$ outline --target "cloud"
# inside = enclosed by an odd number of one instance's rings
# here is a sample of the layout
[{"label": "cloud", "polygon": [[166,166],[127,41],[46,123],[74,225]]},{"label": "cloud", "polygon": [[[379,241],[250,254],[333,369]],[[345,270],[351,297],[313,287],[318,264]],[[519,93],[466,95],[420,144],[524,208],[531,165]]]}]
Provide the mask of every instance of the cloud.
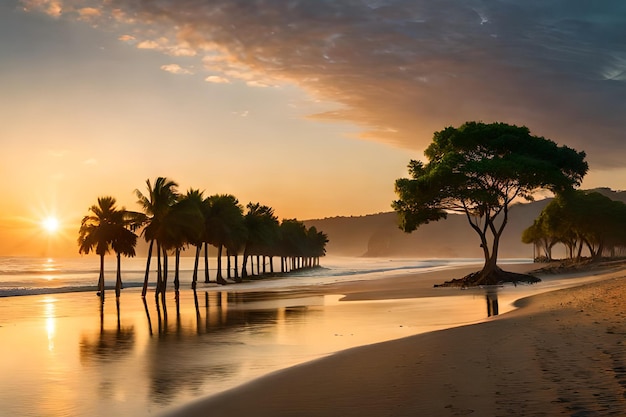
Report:
[{"label": "cloud", "polygon": [[163,65],[159,68],[167,72],[169,72],[173,74],[184,75],[188,75],[193,74],[193,72],[187,69],[183,68],[177,64],[166,64],[168,65]]},{"label": "cloud", "polygon": [[131,35],[126,34],[118,37],[118,40],[125,42],[131,42],[136,40],[136,38],[135,37]]},{"label": "cloud", "polygon": [[227,78],[215,75],[213,75],[205,78],[205,81],[212,83],[222,84],[226,84],[230,83],[230,82]]},{"label": "cloud", "polygon": [[100,16],[101,14],[100,10],[92,7],[85,7],[77,10],[78,13],[82,19],[86,20],[90,20]]},{"label": "cloud", "polygon": [[252,81],[247,81],[246,84],[247,86],[254,87],[262,88],[269,87],[269,85],[261,81],[255,80],[250,80]]},{"label": "cloud", "polygon": [[52,0],[22,0],[21,3],[25,11],[38,10],[53,17],[57,17],[61,16],[63,9],[62,5],[62,1]]},{"label": "cloud", "polygon": [[158,2],[135,0],[108,0],[102,6],[148,39],[161,35],[167,42],[155,40],[145,44],[170,55],[176,47],[197,53],[207,71],[230,80],[238,79],[251,85],[295,84],[321,100],[339,103],[341,108],[310,116],[320,120],[338,120],[356,123],[364,127],[361,137],[419,151],[429,144],[434,131],[469,120],[498,121],[527,125],[535,133],[586,151],[592,161],[607,166],[622,165],[626,150],[623,116],[626,112],[626,3],[620,0],[593,2],[586,0],[468,1],[442,0],[299,0],[270,2],[259,0],[216,0],[201,3],[190,0],[162,0]]},{"label": "cloud", "polygon": [[138,43],[137,46],[138,49],[161,49],[161,46],[158,42],[150,40],[146,40]]},{"label": "cloud", "polygon": [[192,57],[196,55],[197,51],[188,45],[184,43],[172,44],[167,37],[161,37],[155,40],[145,40],[138,43],[137,46],[138,49],[148,49],[157,50],[172,56],[181,57]]}]

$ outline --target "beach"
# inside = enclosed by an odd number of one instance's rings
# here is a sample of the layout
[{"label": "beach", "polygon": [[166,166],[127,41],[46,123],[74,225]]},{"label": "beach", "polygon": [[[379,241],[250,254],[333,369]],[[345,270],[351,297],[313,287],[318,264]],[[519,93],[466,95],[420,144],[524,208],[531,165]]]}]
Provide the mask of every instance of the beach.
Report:
[{"label": "beach", "polygon": [[[41,272],[11,276],[22,283],[3,291],[30,295],[0,297],[0,414],[9,417],[107,416],[114,415],[152,416],[239,415],[250,413],[265,415],[349,415],[353,413],[377,415],[417,415],[457,414],[474,409],[478,415],[499,415],[493,404],[496,393],[512,403],[521,396],[509,396],[507,389],[524,391],[528,397],[543,398],[558,394],[559,383],[533,382],[531,388],[543,386],[552,391],[535,394],[529,387],[505,385],[519,380],[513,365],[527,369],[536,338],[547,332],[571,331],[567,320],[579,321],[578,309],[559,310],[573,296],[552,290],[614,280],[622,274],[620,269],[547,274],[540,284],[485,289],[433,288],[434,284],[475,271],[480,265],[466,261],[366,260],[328,260],[330,267],[296,275],[222,286],[201,283],[196,292],[190,290],[186,268],[178,301],[170,289],[164,301],[155,299],[152,286],[144,302],[140,295],[142,261],[132,266],[118,306],[111,290],[102,306],[92,290],[93,264],[87,259],[81,265],[72,262],[69,276],[63,263],[51,274],[48,260]],[[516,311],[513,301],[544,292],[558,298],[534,308],[536,297]],[[556,329],[534,329],[526,323],[543,323],[560,313],[564,315]],[[503,265],[508,270],[523,272],[539,267],[525,260]],[[611,339],[620,334],[619,328],[593,338]],[[600,292],[588,286],[575,300]],[[559,335],[550,353],[563,351],[557,344],[567,339]],[[620,369],[617,364],[602,364],[603,369]],[[496,311],[485,302],[498,299]],[[564,393],[547,402],[568,398]],[[39,281],[53,282],[45,288]]]},{"label": "beach", "polygon": [[397,340],[350,349],[318,360],[277,372],[244,385],[174,411],[171,416],[342,416],[552,416],[556,415],[587,416],[626,415],[626,327],[623,300],[626,293],[626,273],[620,269],[586,273],[595,277],[598,281],[571,288],[548,292],[520,300],[518,309],[481,323],[421,334]]}]

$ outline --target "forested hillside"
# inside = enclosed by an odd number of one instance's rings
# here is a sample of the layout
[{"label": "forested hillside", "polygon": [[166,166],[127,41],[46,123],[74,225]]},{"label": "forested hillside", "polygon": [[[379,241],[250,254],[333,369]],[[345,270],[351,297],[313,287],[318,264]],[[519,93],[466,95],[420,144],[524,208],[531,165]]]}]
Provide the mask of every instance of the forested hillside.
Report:
[{"label": "forested hillside", "polygon": [[[444,258],[457,257],[482,258],[483,254],[476,234],[469,226],[465,217],[460,215],[451,215],[445,220],[424,225],[411,234],[403,233],[397,226],[396,212],[389,212],[357,217],[338,217],[304,221],[307,227],[314,226],[319,230],[323,230],[329,237],[327,248],[329,255],[347,256]],[[533,246],[521,243],[522,231],[531,225],[544,207],[549,203],[550,199],[524,204],[518,204],[511,207],[508,224],[501,240],[500,258],[533,258]],[[618,192],[605,188],[595,190],[615,200],[626,201],[626,192],[622,191]]]}]

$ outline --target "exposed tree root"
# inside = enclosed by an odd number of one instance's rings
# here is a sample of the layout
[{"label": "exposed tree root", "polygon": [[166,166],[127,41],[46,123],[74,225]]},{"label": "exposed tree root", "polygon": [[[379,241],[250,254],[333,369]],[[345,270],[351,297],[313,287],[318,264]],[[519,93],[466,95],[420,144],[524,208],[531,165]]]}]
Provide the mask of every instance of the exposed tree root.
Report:
[{"label": "exposed tree root", "polygon": [[440,284],[435,284],[435,287],[473,287],[485,285],[499,285],[507,283],[511,283],[515,285],[519,283],[526,284],[532,284],[540,282],[542,280],[532,275],[505,271],[504,271],[497,267],[496,269],[487,273],[484,271],[479,271],[469,274],[462,278],[450,280]]}]

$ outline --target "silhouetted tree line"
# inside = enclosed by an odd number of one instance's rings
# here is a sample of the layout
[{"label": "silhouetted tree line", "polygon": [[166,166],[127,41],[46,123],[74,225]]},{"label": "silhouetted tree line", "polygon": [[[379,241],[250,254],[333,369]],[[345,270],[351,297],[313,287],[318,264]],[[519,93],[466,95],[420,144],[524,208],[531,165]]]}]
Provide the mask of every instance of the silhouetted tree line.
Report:
[{"label": "silhouetted tree line", "polygon": [[567,257],[573,260],[581,260],[585,247],[591,259],[598,260],[604,257],[612,257],[624,255],[626,251],[626,204],[620,201],[613,200],[596,191],[575,190],[567,193],[558,194],[543,210],[531,226],[524,230],[521,238],[524,243],[535,245],[539,252],[535,258],[548,261],[552,260],[552,251],[555,245],[560,244],[565,245]]},{"label": "silhouetted tree line", "polygon": [[[205,197],[200,190],[190,189],[184,194],[178,193],[178,183],[160,176],[153,184],[147,179],[147,192],[134,190],[143,212],[131,211],[117,207],[115,197],[99,197],[97,203],[89,208],[90,213],[82,219],[78,241],[79,253],[87,254],[93,251],[100,256],[100,274],[98,284],[100,295],[104,299],[104,255],[113,249],[117,257],[117,271],[116,296],[119,297],[121,288],[120,261],[121,255],[134,257],[138,230],[149,244],[142,296],[146,296],[152,259],[156,255],[157,270],[156,297],[160,293],[164,295],[169,278],[170,268],[169,264],[170,256],[174,257],[173,279],[175,291],[179,291],[180,259],[181,251],[190,247],[195,249],[195,257],[191,288],[196,288],[200,258],[204,253],[204,282],[210,282],[208,262],[208,245],[217,247],[217,265],[215,281],[220,284],[226,284],[230,278],[239,283],[250,275],[274,274],[273,257],[280,257],[280,273],[319,266],[319,258],[326,254],[327,235],[313,227],[307,228],[302,222],[295,219],[286,219],[279,221],[272,208],[258,203],[248,203],[245,209],[232,194],[218,194]],[[227,262],[225,278],[222,273],[222,259],[225,249]],[[239,254],[242,259],[241,274],[238,266]]]}]

